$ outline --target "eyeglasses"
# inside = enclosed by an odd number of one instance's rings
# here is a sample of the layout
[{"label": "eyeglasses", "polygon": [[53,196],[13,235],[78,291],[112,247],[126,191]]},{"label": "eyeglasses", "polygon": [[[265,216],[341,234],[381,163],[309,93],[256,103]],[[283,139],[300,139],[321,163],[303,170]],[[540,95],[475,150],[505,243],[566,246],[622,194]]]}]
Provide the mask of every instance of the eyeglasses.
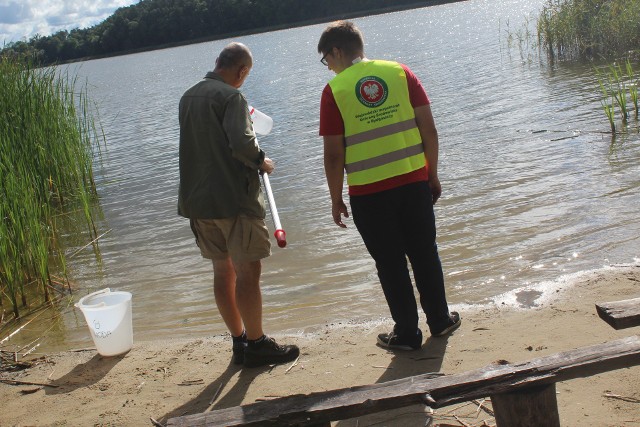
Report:
[{"label": "eyeglasses", "polygon": [[320,61],[324,66],[328,66],[328,61],[327,63],[326,57],[332,52],[333,48],[332,48],[320,59]]}]

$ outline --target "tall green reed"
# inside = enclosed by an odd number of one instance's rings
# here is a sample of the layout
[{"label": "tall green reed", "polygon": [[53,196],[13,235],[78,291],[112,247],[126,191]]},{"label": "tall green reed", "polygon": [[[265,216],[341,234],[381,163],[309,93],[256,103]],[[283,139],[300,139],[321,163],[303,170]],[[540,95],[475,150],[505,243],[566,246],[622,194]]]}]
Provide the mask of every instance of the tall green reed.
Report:
[{"label": "tall green reed", "polygon": [[609,72],[608,77],[612,95],[620,109],[623,123],[626,123],[628,119],[628,114],[626,92],[626,87],[620,65],[617,63],[609,65]]},{"label": "tall green reed", "polygon": [[36,283],[36,294],[45,302],[49,302],[52,283],[50,265],[56,265],[62,276],[66,277],[66,264],[63,251],[59,246],[54,216],[67,209],[79,209],[84,210],[90,236],[95,237],[97,233],[90,206],[95,198],[95,185],[93,181],[93,161],[100,153],[100,141],[88,102],[86,86],[78,87],[77,79],[54,68],[38,68],[27,60],[10,57],[0,57],[0,115],[4,118],[0,122],[0,300],[7,298],[15,317],[20,317],[20,306],[28,305],[25,286],[29,283]]},{"label": "tall green reed", "polygon": [[561,56],[567,58],[609,56],[615,54],[620,54],[629,50],[637,49],[640,44],[640,0],[548,0],[542,9],[538,19],[538,34],[540,46],[544,47],[550,57],[557,57]]},{"label": "tall green reed", "polygon": [[614,63],[600,69],[595,67],[595,73],[598,81],[598,85],[602,94],[601,104],[610,124],[612,133],[616,133],[615,122],[615,106],[618,106],[623,125],[627,123],[629,114],[629,107],[627,101],[627,87],[631,101],[635,110],[635,118],[638,119],[638,93],[637,86],[638,80],[635,76],[630,59],[625,59],[625,68],[624,72],[619,62]]},{"label": "tall green reed", "polygon": [[631,100],[634,106],[635,118],[638,119],[638,87],[639,79],[634,76],[634,72],[631,63],[630,59],[627,58],[625,65],[627,76],[629,80],[629,92]]}]

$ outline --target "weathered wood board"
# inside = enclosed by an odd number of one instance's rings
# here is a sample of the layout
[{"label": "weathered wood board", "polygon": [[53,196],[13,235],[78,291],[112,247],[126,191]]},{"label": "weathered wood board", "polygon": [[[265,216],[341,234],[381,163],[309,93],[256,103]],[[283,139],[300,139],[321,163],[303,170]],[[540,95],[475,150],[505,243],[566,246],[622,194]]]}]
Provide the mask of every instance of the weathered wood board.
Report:
[{"label": "weathered wood board", "polygon": [[599,316],[616,330],[637,326],[640,326],[640,298],[639,298],[596,304],[596,309]]},{"label": "weathered wood board", "polygon": [[167,426],[263,426],[326,425],[330,422],[421,403],[436,408],[485,397],[514,393],[577,378],[585,377],[617,369],[640,365],[640,336],[626,338],[560,353],[516,364],[493,364],[480,369],[450,376],[436,376],[432,374],[425,374],[377,384],[292,396],[199,414],[190,415],[169,419]]}]

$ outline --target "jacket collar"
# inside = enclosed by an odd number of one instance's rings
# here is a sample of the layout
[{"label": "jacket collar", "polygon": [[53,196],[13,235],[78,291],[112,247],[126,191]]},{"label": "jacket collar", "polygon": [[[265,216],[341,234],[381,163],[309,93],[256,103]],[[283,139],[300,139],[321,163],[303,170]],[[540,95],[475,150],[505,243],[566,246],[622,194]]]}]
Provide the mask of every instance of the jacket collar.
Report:
[{"label": "jacket collar", "polygon": [[217,80],[223,82],[225,82],[224,81],[221,76],[213,71],[208,71],[204,78],[209,79]]}]

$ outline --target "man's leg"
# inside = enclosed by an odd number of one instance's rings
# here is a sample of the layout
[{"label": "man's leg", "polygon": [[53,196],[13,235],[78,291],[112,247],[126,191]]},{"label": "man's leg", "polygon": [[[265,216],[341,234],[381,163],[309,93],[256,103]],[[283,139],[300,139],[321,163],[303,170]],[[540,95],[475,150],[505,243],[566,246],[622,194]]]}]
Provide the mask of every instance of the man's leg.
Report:
[{"label": "man's leg", "polygon": [[438,331],[449,324],[449,311],[446,296],[443,271],[436,244],[436,225],[430,189],[427,182],[421,182],[408,185],[401,189],[406,192],[404,198],[406,205],[402,211],[404,216],[402,223],[406,226],[403,232],[407,246],[407,255],[411,263],[417,288],[419,292],[421,305],[426,315],[431,332]]},{"label": "man's leg", "polygon": [[388,191],[381,194],[350,197],[351,205],[354,222],[370,254],[375,261],[379,279],[393,319],[395,323],[395,332],[404,335],[415,335],[418,325],[417,305],[415,300],[413,288],[407,265],[403,239],[398,219],[397,202],[393,191]]},{"label": "man's leg", "polygon": [[245,327],[248,340],[254,340],[261,338],[264,334],[262,326],[262,300],[260,287],[261,261],[252,261],[234,262],[236,278],[235,297],[236,305]]},{"label": "man's leg", "polygon": [[274,339],[264,335],[262,327],[262,300],[260,287],[261,261],[234,262],[237,277],[236,282],[236,297],[237,305],[243,319],[247,335],[248,345],[244,353],[244,366],[249,367],[255,367],[270,364],[286,363],[295,360],[299,355],[299,348],[294,345],[278,345]]},{"label": "man's leg", "polygon": [[244,329],[242,319],[236,303],[236,273],[230,258],[222,260],[213,260],[214,280],[214,291],[215,299],[219,312],[231,334],[236,337],[241,335]]},{"label": "man's leg", "polygon": [[[231,259],[231,268],[235,273],[235,296],[234,305],[243,324],[246,332],[246,345],[243,349],[242,360],[245,367],[255,367],[270,364],[286,363],[295,360],[299,355],[299,348],[294,345],[279,345],[273,338],[267,337],[264,333],[262,323],[263,318],[262,298],[260,286],[261,268],[261,259],[270,255],[270,247],[269,234],[263,219],[258,218],[238,217],[233,220],[228,230],[228,246]],[[234,356],[236,350],[234,341]]]}]

